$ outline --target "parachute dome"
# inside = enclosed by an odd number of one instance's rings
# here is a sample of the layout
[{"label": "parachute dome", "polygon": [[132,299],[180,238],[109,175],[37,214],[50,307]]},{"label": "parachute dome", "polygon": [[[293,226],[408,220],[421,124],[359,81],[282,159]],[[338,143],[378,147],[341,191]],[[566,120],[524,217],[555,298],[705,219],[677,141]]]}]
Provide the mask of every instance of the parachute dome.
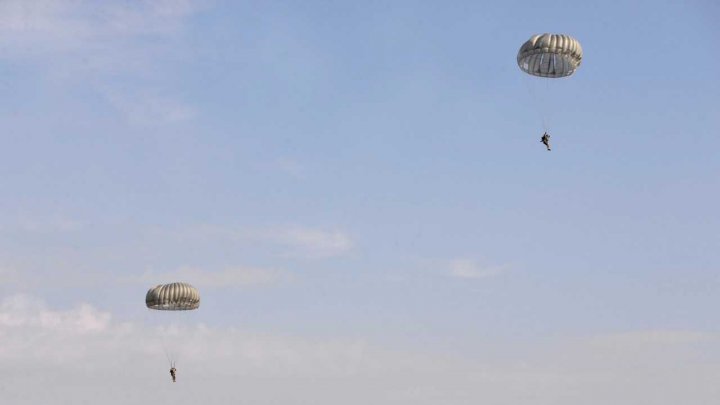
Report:
[{"label": "parachute dome", "polygon": [[533,36],[521,46],[517,56],[517,63],[522,70],[530,75],[551,78],[558,78],[572,75],[581,63],[583,54],[580,43],[575,39],[568,35],[558,34],[546,34]]},{"label": "parachute dome", "polygon": [[146,295],[146,306],[151,309],[160,310],[193,310],[198,308],[200,303],[200,298],[198,290],[189,284],[180,282],[158,285],[150,289]]}]

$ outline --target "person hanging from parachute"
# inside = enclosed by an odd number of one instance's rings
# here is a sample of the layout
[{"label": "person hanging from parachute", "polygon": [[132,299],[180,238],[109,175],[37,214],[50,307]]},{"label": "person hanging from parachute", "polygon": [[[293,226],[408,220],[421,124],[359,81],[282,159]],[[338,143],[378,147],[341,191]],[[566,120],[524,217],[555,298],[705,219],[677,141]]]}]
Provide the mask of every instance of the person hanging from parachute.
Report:
[{"label": "person hanging from parachute", "polygon": [[550,144],[549,145],[550,140],[550,136],[546,131],[541,138],[541,142],[546,146],[547,150],[547,151],[551,151]]},{"label": "person hanging from parachute", "polygon": [[[562,34],[545,34],[535,34],[521,46],[517,55],[517,64],[523,72],[533,76],[545,78],[561,78],[571,76],[581,64],[583,56],[583,51],[579,42],[571,36]],[[549,144],[550,138],[546,128],[541,140],[549,152],[551,149]]]},{"label": "person hanging from parachute", "polygon": [[[148,290],[146,297],[146,305],[150,310],[169,311],[188,311],[198,309],[200,304],[200,298],[198,290],[189,284],[180,282],[170,283],[171,284],[158,285]],[[176,373],[177,373],[175,360],[173,356],[168,355],[168,359],[170,363],[170,374],[173,382],[176,382]]]}]

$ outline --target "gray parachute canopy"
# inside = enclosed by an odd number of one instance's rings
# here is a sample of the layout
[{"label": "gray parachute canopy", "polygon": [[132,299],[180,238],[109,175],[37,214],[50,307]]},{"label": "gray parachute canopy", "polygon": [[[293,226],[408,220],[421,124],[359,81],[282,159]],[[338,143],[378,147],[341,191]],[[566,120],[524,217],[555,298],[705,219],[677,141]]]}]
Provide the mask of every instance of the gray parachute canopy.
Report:
[{"label": "gray parachute canopy", "polygon": [[181,282],[158,285],[148,290],[146,297],[146,306],[151,309],[160,310],[193,310],[198,308],[200,303],[200,298],[198,290],[189,284]]},{"label": "gray parachute canopy", "polygon": [[558,78],[572,75],[581,63],[583,54],[580,43],[575,39],[568,35],[558,34],[544,34],[534,35],[522,45],[517,54],[517,62],[520,68],[525,72],[531,75],[550,78]]}]

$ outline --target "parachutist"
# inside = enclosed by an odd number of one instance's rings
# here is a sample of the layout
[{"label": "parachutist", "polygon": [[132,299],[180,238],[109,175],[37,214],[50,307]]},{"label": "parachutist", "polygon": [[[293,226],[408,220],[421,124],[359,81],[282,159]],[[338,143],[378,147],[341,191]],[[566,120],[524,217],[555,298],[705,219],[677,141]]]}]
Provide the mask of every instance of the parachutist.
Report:
[{"label": "parachutist", "polygon": [[[569,35],[544,33],[533,35],[519,49],[516,60],[520,69],[529,75],[546,79],[557,79],[572,76],[582,63],[583,51],[579,42]],[[546,132],[542,136],[541,141],[550,152],[550,135]],[[543,121],[543,129],[547,131],[549,128],[546,124],[545,113],[541,113]],[[557,106],[561,103],[553,103]]]},{"label": "parachutist", "polygon": [[541,138],[541,142],[545,145],[548,151],[551,151],[550,144],[549,145],[550,140],[550,136],[546,131]]},{"label": "parachutist", "polygon": [[[174,282],[174,283],[158,285],[148,290],[146,297],[146,305],[150,310],[169,311],[189,311],[199,309],[200,301],[200,296],[198,290],[189,284],[181,282]],[[175,358],[169,354],[176,351],[166,349],[166,354],[170,367],[170,373],[174,383],[176,379]]]}]

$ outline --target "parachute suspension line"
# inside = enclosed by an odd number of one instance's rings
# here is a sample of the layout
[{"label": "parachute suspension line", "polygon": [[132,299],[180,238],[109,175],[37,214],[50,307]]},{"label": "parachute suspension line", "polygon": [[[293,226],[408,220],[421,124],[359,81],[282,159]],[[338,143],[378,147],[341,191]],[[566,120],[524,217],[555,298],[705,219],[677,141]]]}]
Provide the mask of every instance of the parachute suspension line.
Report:
[{"label": "parachute suspension line", "polygon": [[164,346],[164,349],[167,360],[171,367],[172,367],[174,363],[173,356],[168,349]]},{"label": "parachute suspension line", "polygon": [[[151,329],[154,335],[152,340],[157,342],[159,340],[160,345],[162,348],[168,364],[172,364],[174,361],[172,352],[166,343],[165,338],[165,332],[160,326],[156,325]],[[151,314],[152,310],[148,309],[146,313],[146,322],[149,322],[152,317]]]},{"label": "parachute suspension line", "polygon": [[168,346],[165,341],[165,337],[163,332],[161,332],[161,336],[160,337],[162,348],[167,360],[170,365],[171,368],[175,362],[175,357],[171,350],[169,350]]},{"label": "parachute suspension line", "polygon": [[533,109],[537,112],[540,117],[544,133],[548,131],[548,128],[545,110],[545,100],[541,100],[537,92],[536,86],[539,84],[532,82],[534,81],[532,77],[526,77],[524,80],[525,85],[531,97],[531,101],[533,105]]},{"label": "parachute suspension line", "polygon": [[550,93],[550,80],[543,80],[545,85],[545,89],[543,94],[545,95],[546,102],[542,103],[541,107],[543,110],[543,124],[545,133],[547,133],[549,128],[548,122],[551,121],[551,116],[550,109],[548,106],[547,100],[551,100]]}]

